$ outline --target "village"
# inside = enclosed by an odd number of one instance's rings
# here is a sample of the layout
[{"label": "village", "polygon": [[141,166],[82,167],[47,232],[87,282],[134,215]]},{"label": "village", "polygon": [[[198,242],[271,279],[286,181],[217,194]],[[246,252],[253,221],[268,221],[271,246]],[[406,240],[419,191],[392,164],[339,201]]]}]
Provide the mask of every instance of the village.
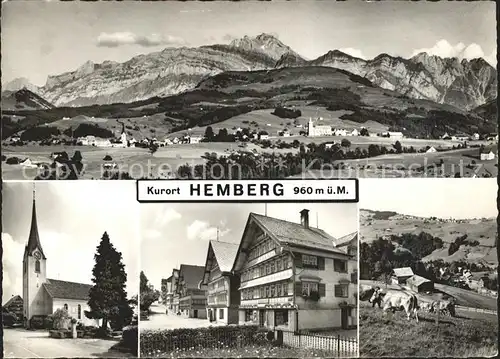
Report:
[{"label": "village", "polygon": [[152,304],[150,308],[141,307],[141,352],[145,355],[157,349],[149,331],[182,328],[203,328],[242,327],[259,328],[278,345],[283,345],[294,348],[302,347],[330,352],[343,351],[345,355],[356,352],[357,304],[357,233],[348,234],[336,240],[309,222],[309,211],[305,209],[300,212],[300,224],[286,221],[260,214],[250,213],[240,243],[210,240],[206,254],[206,262],[198,265],[182,264],[168,273],[168,277],[161,280],[161,295],[157,304]]}]

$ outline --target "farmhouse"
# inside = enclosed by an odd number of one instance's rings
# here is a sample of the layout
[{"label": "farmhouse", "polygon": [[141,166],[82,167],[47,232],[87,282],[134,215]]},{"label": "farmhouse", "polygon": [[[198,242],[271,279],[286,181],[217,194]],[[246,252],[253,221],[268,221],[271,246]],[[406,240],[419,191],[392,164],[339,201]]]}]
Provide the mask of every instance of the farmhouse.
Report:
[{"label": "farmhouse", "polygon": [[483,160],[493,160],[495,157],[495,155],[492,149],[490,148],[485,147],[481,149],[480,150],[480,159]]},{"label": "farmhouse", "polygon": [[335,243],[336,248],[342,249],[351,257],[348,263],[348,271],[351,275],[350,279],[349,290],[350,293],[356,293],[358,289],[358,232],[354,232],[338,239]]},{"label": "farmhouse", "polygon": [[430,147],[426,150],[426,153],[435,153],[438,151],[432,146]]},{"label": "farmhouse", "polygon": [[335,129],[334,134],[336,136],[347,136],[347,130],[343,129]]},{"label": "farmhouse", "polygon": [[180,297],[179,290],[179,269],[173,269],[172,274],[172,308],[171,308],[174,312],[175,314],[180,313],[179,308],[179,301]]},{"label": "farmhouse", "polygon": [[197,144],[201,142],[202,138],[201,136],[189,136],[188,140],[189,144]]},{"label": "farmhouse", "polygon": [[161,280],[162,290],[162,294],[165,293],[163,299],[165,307],[166,305],[167,310],[172,310],[173,293],[172,290],[172,280],[173,276],[170,276],[169,278]]},{"label": "farmhouse", "polygon": [[414,274],[411,268],[409,267],[403,267],[401,268],[394,268],[393,270],[393,274],[391,278],[391,282],[394,284],[405,284],[408,278],[412,277]]},{"label": "farmhouse", "polygon": [[313,329],[339,327],[346,328],[357,325],[356,294],[349,291],[350,277],[348,262],[352,257],[342,250],[333,245],[335,239],[322,230],[310,227],[308,210],[304,209],[300,212],[301,224],[286,221],[253,213],[249,215],[233,266],[233,272],[240,275],[241,281],[240,287],[241,303],[239,307],[239,324],[256,324],[270,328],[277,327],[290,330]]},{"label": "farmhouse", "polygon": [[178,280],[177,290],[179,294],[179,311],[185,316],[191,318],[199,318],[206,319],[206,290],[198,288],[203,278],[204,270],[204,266],[197,266],[181,264],[179,271],[179,282]]},{"label": "farmhouse", "polygon": [[474,133],[471,137],[472,140],[478,140],[480,139],[480,135],[478,133]]},{"label": "farmhouse", "polygon": [[[322,136],[330,136],[332,135],[332,131],[331,126],[325,125],[316,125],[314,124],[312,119],[310,117],[308,124],[308,135],[309,137]],[[322,117],[317,120],[322,120]]]},{"label": "farmhouse", "polygon": [[207,301],[207,317],[210,322],[214,322],[226,324],[238,324],[238,309],[240,302],[240,295],[238,291],[240,283],[240,278],[231,272],[233,264],[238,248],[237,244],[211,240],[209,244],[202,284],[208,286]]},{"label": "farmhouse", "polygon": [[387,132],[389,138],[396,140],[401,140],[403,137],[403,133],[401,132],[394,132],[388,131],[390,132]]},{"label": "farmhouse", "polygon": [[418,292],[432,292],[434,289],[434,283],[428,279],[425,278],[418,275],[414,275],[407,279],[406,284],[411,290]]},{"label": "farmhouse", "polygon": [[51,315],[55,310],[63,308],[67,311],[70,316],[86,325],[99,325],[98,321],[89,319],[84,314],[84,310],[90,310],[87,303],[89,296],[89,292],[91,285],[79,283],[50,279],[46,275],[46,264],[47,258],[43,250],[38,232],[36,210],[35,196],[33,193],[33,202],[31,224],[28,240],[23,257],[23,312],[24,324],[26,328],[30,328],[32,316],[44,316]]},{"label": "farmhouse", "polygon": [[18,319],[22,319],[23,317],[23,308],[24,302],[20,295],[15,295],[10,298],[3,306],[3,308],[7,310],[7,311],[16,315]]},{"label": "farmhouse", "polygon": [[352,136],[359,136],[359,131],[356,129],[355,129],[351,131],[349,135]]}]

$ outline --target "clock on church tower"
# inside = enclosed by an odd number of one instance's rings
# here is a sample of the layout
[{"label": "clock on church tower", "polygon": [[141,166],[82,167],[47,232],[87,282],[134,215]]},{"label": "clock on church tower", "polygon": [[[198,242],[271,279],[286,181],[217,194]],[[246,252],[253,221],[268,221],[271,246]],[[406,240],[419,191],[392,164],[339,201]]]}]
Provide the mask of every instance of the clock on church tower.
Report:
[{"label": "clock on church tower", "polygon": [[40,260],[41,258],[41,253],[39,251],[35,251],[33,254],[33,255],[36,260]]}]

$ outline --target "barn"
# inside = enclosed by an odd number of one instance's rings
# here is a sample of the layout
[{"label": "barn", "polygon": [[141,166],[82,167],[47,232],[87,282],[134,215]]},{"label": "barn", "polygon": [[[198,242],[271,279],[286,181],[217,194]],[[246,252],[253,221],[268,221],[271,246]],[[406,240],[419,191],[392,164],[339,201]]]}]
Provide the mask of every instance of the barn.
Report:
[{"label": "barn", "polygon": [[407,279],[406,283],[408,287],[412,290],[416,292],[432,292],[434,289],[434,283],[430,280],[425,278],[418,275],[413,275],[413,276]]},{"label": "barn", "polygon": [[7,310],[9,312],[15,314],[18,318],[18,319],[22,320],[23,316],[23,300],[21,296],[17,295],[16,296],[12,296],[3,306],[3,308]]},{"label": "barn", "polygon": [[393,273],[391,279],[392,284],[405,284],[408,278],[412,277],[414,274],[411,268],[409,267],[404,267],[400,268],[395,268],[393,269]]}]

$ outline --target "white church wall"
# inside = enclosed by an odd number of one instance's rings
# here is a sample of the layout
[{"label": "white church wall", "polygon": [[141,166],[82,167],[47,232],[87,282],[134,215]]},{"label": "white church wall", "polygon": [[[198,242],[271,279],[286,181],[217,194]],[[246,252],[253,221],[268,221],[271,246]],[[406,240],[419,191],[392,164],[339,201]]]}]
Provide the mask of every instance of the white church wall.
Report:
[{"label": "white church wall", "polygon": [[[24,275],[23,285],[27,288],[22,292],[27,294],[24,298],[25,314],[29,321],[33,315],[45,315],[49,314],[50,307],[46,306],[51,304],[47,302],[45,296],[46,292],[42,285],[46,280],[46,261],[42,259],[40,261],[40,273],[35,273],[35,264],[36,260],[32,256],[28,256],[27,261],[26,273]],[[30,309],[26,311],[26,306]]]},{"label": "white church wall", "polygon": [[[65,308],[65,303],[68,308],[68,315],[71,317],[76,319],[83,324],[87,326],[98,326],[100,321],[92,319],[88,319],[85,315],[84,311],[90,311],[90,307],[88,305],[86,300],[65,299],[61,298],[53,298],[53,311],[54,313],[57,309],[61,309]],[[80,305],[80,317],[78,314],[78,305]]]}]

